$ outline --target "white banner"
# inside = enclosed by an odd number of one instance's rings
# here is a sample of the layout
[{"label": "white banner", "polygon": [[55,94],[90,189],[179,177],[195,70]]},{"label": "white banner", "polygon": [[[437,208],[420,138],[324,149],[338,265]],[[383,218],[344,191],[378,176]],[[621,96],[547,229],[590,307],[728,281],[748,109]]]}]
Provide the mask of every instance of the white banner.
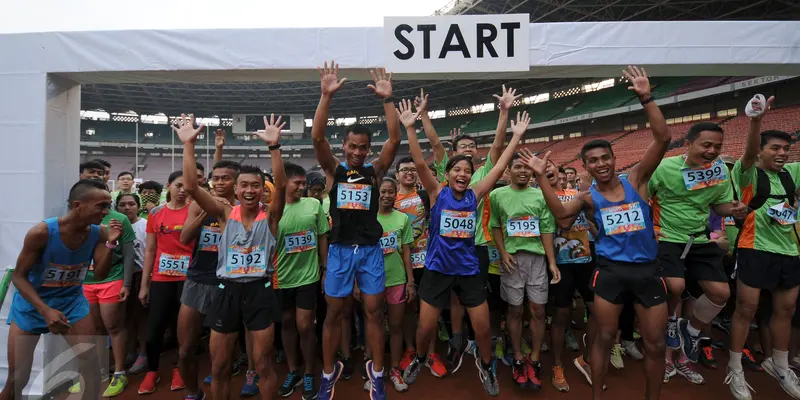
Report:
[{"label": "white banner", "polygon": [[406,73],[490,72],[528,71],[530,67],[529,34],[529,14],[507,14],[505,15],[480,15],[413,17],[385,17],[384,22],[384,56],[386,68],[391,72]]}]

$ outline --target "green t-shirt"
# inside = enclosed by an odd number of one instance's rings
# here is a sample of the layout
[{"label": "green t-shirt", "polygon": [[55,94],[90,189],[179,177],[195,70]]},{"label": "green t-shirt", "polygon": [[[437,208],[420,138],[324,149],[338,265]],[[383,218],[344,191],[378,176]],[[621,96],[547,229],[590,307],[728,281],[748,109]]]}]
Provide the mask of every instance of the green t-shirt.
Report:
[{"label": "green t-shirt", "polygon": [[[663,159],[649,181],[648,187],[653,213],[654,226],[660,227],[660,232],[664,235],[659,240],[674,243],[687,243],[690,236],[694,236],[694,243],[706,243],[709,239],[705,234],[710,213],[710,206],[727,203],[733,201],[733,191],[728,175],[728,171],[724,164],[720,164],[718,171],[723,171],[725,180],[719,182],[712,186],[692,190],[688,190],[685,183],[683,169],[688,167],[682,155]],[[694,173],[687,178],[690,182],[695,179]],[[693,169],[697,174],[702,168]],[[709,173],[714,172],[712,167]]]},{"label": "green t-shirt", "polygon": [[[484,206],[486,197],[479,199],[477,210],[477,220],[475,242],[475,246],[489,245],[492,240],[489,226],[490,216],[490,210]],[[470,187],[474,186],[479,182],[486,177],[494,165],[490,155],[488,155],[485,164],[477,168],[471,178]],[[434,166],[438,177],[441,182],[445,180],[446,165],[450,161],[446,153],[443,159],[439,164],[434,161]]]},{"label": "green t-shirt", "polygon": [[277,244],[278,251],[277,266],[277,279],[276,288],[281,289],[294,288],[319,281],[319,258],[318,247],[319,235],[326,234],[330,228],[321,203],[316,198],[302,198],[297,202],[285,205],[284,211],[278,227]]},{"label": "green t-shirt", "polygon": [[506,252],[513,254],[519,251],[525,251],[541,255],[546,254],[541,240],[541,234],[548,233],[555,233],[555,223],[554,218],[546,204],[541,190],[529,187],[523,190],[516,190],[509,185],[492,191],[489,197],[491,212],[491,228],[501,228],[504,233],[504,243]]},{"label": "green t-shirt", "polygon": [[380,244],[383,250],[386,279],[385,286],[390,287],[407,283],[405,267],[402,256],[402,246],[413,244],[413,231],[412,231],[409,217],[405,214],[394,209],[390,215],[384,215],[378,212],[378,220],[383,229],[383,234],[380,240]]},{"label": "green t-shirt", "polygon": [[102,224],[106,225],[109,224],[111,219],[116,219],[122,223],[122,234],[118,241],[118,247],[112,251],[111,269],[106,279],[99,281],[94,281],[93,263],[88,271],[84,283],[88,284],[103,283],[115,281],[124,279],[124,259],[122,251],[122,244],[135,241],[135,232],[130,222],[126,216],[116,211],[110,210],[108,215],[103,219]]},{"label": "green t-shirt", "polygon": [[[791,256],[798,256],[798,249],[792,237],[793,233],[793,224],[782,225],[769,216],[768,212],[769,208],[780,204],[782,200],[769,198],[761,208],[748,215],[741,230],[739,241],[737,247],[762,251]],[[742,203],[749,203],[755,194],[756,188],[756,182],[758,174],[755,165],[751,166],[748,170],[742,170],[741,160],[737,160],[731,173]],[[786,194],[777,173],[764,170],[770,181],[772,196]],[[784,166],[791,176],[796,186],[800,188],[800,163],[789,163]]]}]

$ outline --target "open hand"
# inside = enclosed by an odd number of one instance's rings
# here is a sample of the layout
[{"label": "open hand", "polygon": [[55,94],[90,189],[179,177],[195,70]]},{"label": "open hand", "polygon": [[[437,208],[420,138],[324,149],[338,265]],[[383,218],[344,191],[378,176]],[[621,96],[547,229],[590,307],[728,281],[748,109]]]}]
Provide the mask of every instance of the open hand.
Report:
[{"label": "open hand", "polygon": [[561,280],[561,276],[559,268],[554,264],[549,265],[549,267],[552,276],[552,280],[550,282],[550,284],[556,284],[560,282]]},{"label": "open hand", "polygon": [[107,230],[108,236],[107,238],[109,242],[116,242],[122,234],[122,224],[119,220],[115,219],[111,219],[107,226]]},{"label": "open hand", "polygon": [[217,148],[223,148],[226,142],[226,131],[222,129],[218,129],[214,131],[215,137],[215,147]]},{"label": "open hand", "polygon": [[416,296],[416,286],[412,283],[407,283],[406,286],[406,291],[407,303],[411,303],[415,300]]},{"label": "open hand", "polygon": [[506,272],[511,273],[515,270],[516,266],[517,266],[515,258],[512,254],[505,252],[501,254],[501,265]]},{"label": "open hand", "polygon": [[375,94],[384,99],[388,98],[392,96],[392,84],[391,82],[393,74],[389,73],[387,77],[385,68],[379,68],[376,70],[370,70],[370,74],[372,77],[375,85],[367,85]]},{"label": "open hand", "polygon": [[632,85],[627,88],[633,91],[638,96],[640,100],[645,100],[651,96],[651,90],[650,83],[647,75],[645,69],[634,66],[628,66],[627,69],[622,71],[623,75]]},{"label": "open hand", "polygon": [[329,67],[326,60],[322,69],[318,67],[318,71],[320,75],[321,87],[322,96],[331,96],[342,87],[347,78],[338,79],[339,65],[332,60]]},{"label": "open hand", "polygon": [[182,115],[173,122],[172,129],[177,135],[183,144],[184,143],[195,142],[199,134],[205,129],[205,125],[203,124],[198,125],[196,129],[194,126],[195,120],[194,114],[189,114],[188,118],[185,114],[180,114]]},{"label": "open hand", "polygon": [[262,132],[261,130],[255,132],[256,137],[257,136],[266,143],[271,146],[278,144],[280,137],[280,133],[287,123],[285,122],[282,123],[282,116],[279,116],[276,121],[273,113],[268,120],[266,116],[264,118],[265,128]]},{"label": "open hand", "polygon": [[414,101],[414,105],[417,111],[417,114],[425,114],[428,110],[427,105],[428,95],[424,94],[424,89],[420,89],[420,95],[416,97]]},{"label": "open hand", "polygon": [[403,126],[409,129],[413,129],[415,122],[417,119],[418,114],[412,112],[411,107],[411,101],[406,99],[402,99],[398,104],[397,113],[399,119]]},{"label": "open hand", "polygon": [[520,114],[518,111],[516,121],[512,120],[511,125],[512,134],[515,136],[522,136],[526,132],[530,122],[530,118],[526,110]]},{"label": "open hand", "polygon": [[450,138],[452,143],[455,144],[455,139],[460,136],[462,135],[460,128],[450,129]]},{"label": "open hand", "polygon": [[536,176],[545,176],[549,157],[551,153],[550,151],[546,152],[543,158],[539,158],[528,149],[522,149],[518,151],[521,160],[531,168]]},{"label": "open hand", "polygon": [[523,94],[516,95],[516,89],[510,88],[507,90],[505,86],[506,85],[502,85],[502,95],[493,95],[498,101],[500,109],[505,110],[510,109],[513,105],[514,101],[521,97]]}]

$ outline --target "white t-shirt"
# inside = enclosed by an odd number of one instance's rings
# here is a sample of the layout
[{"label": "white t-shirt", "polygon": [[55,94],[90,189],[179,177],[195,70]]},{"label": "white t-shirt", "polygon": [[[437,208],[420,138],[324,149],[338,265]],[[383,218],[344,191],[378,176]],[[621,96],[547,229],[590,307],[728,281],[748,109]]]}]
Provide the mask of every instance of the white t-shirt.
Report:
[{"label": "white t-shirt", "polygon": [[137,272],[142,270],[144,260],[144,256],[146,243],[146,232],[147,220],[141,217],[136,223],[132,225],[133,229],[135,233],[134,248],[135,251],[134,256],[135,263],[137,270]]}]

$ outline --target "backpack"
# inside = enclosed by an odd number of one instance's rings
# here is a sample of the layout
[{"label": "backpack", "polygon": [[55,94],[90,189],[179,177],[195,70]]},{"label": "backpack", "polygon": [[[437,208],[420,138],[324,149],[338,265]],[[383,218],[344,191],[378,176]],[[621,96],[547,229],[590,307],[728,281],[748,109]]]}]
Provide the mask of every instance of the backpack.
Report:
[{"label": "backpack", "polygon": [[[768,176],[762,169],[756,168],[757,172],[756,189],[754,197],[750,201],[748,205],[751,213],[763,206],[769,198],[787,201],[790,205],[794,206],[796,198],[796,187],[790,173],[784,167],[778,174],[780,180],[786,194],[782,195],[771,195],[771,184]],[[743,220],[736,220],[736,226],[741,229],[744,222]],[[737,201],[739,199],[734,190],[734,197]]]}]

